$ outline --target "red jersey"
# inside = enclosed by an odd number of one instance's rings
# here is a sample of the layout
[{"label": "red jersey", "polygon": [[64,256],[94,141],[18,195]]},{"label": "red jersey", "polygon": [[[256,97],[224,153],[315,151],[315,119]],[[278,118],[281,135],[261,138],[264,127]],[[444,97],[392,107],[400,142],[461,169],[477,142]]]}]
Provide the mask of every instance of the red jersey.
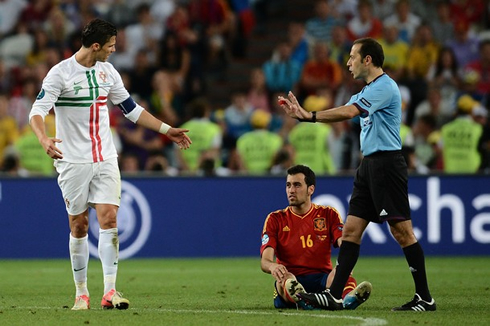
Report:
[{"label": "red jersey", "polygon": [[272,247],[275,251],[277,263],[282,264],[294,275],[302,275],[318,273],[328,273],[333,269],[331,259],[331,248],[342,235],[343,223],[342,219],[337,210],[329,206],[324,206],[313,204],[311,208],[304,216],[295,214],[290,207],[270,213],[265,220],[262,236],[262,244],[260,250],[261,256],[266,247]]}]

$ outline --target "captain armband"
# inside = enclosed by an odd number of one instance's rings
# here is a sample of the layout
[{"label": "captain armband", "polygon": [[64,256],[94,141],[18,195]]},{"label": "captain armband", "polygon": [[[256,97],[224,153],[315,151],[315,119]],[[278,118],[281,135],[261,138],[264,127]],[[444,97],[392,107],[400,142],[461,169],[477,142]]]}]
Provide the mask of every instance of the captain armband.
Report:
[{"label": "captain armband", "polygon": [[129,114],[129,113],[135,109],[137,104],[136,103],[131,97],[128,97],[128,98],[119,104],[118,105],[118,106],[124,114],[125,115]]},{"label": "captain armband", "polygon": [[130,97],[129,96],[126,100],[117,105],[121,110],[125,116],[127,118],[133,122],[136,123],[136,122],[144,109],[139,105]]}]

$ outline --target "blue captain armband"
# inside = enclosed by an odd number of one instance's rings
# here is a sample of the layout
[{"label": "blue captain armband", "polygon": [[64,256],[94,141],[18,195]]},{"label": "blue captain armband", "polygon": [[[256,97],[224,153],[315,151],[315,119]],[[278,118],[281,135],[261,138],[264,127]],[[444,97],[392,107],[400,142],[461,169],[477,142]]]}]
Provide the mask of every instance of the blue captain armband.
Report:
[{"label": "blue captain armband", "polygon": [[118,105],[118,106],[126,116],[128,114],[135,109],[137,105],[135,101],[130,97],[128,97],[128,98],[119,104]]}]

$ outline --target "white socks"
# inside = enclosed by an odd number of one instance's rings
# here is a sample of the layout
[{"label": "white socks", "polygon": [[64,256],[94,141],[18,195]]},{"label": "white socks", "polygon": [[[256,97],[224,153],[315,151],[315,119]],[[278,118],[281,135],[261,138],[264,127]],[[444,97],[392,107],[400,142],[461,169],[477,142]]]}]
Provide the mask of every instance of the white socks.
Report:
[{"label": "white socks", "polygon": [[88,239],[88,235],[82,238],[74,238],[70,232],[69,249],[71,262],[75,285],[76,287],[76,296],[85,295],[90,296],[87,288],[87,273],[89,258]]},{"label": "white socks", "polygon": [[112,289],[115,289],[116,277],[117,276],[118,262],[119,247],[118,230],[117,228],[105,229],[107,230],[99,229],[98,253],[102,264],[104,279],[104,293],[106,293]]}]

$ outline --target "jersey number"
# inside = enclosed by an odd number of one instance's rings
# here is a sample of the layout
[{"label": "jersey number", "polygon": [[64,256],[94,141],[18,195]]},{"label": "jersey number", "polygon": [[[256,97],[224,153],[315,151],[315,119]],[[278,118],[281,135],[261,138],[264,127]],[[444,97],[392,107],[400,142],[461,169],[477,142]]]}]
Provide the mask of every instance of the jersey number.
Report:
[{"label": "jersey number", "polygon": [[300,236],[301,241],[302,243],[302,247],[304,248],[309,247],[313,247],[313,241],[310,234],[309,234],[305,240],[305,236]]}]

